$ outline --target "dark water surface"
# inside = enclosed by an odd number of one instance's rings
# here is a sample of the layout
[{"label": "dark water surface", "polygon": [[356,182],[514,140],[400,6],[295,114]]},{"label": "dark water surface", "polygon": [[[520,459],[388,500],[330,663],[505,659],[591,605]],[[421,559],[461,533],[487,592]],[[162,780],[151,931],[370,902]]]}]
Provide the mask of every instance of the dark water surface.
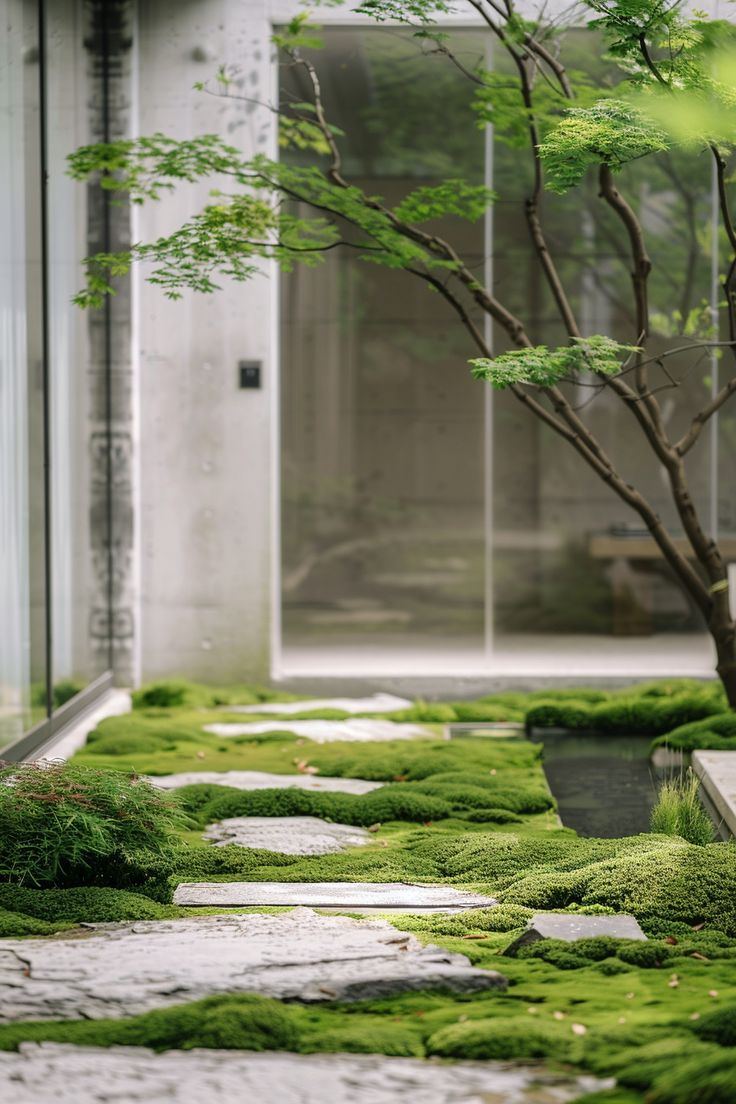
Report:
[{"label": "dark water surface", "polygon": [[632,835],[649,830],[649,816],[656,797],[656,787],[664,772],[656,770],[649,761],[650,737],[628,736],[615,736],[541,730],[534,730],[531,739],[544,747],[543,765],[549,786],[557,801],[562,822],[583,836],[616,837]]}]

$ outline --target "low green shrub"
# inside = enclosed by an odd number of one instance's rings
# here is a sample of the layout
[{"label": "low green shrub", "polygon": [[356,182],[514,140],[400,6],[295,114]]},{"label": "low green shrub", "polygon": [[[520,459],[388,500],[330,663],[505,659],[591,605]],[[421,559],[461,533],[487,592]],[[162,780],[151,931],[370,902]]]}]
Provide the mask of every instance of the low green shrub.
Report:
[{"label": "low green shrub", "polygon": [[[52,690],[53,706],[58,709],[83,690],[86,684],[80,680],[70,679],[64,679],[55,683]],[[32,705],[39,707],[46,707],[46,684],[38,684],[33,687],[31,695]]]},{"label": "low green shrub", "polygon": [[170,854],[173,833],[183,820],[174,797],[138,778],[114,771],[95,770],[68,763],[30,764],[7,767],[0,771],[0,881],[44,887],[102,884],[121,887],[142,882],[161,873],[156,863]]},{"label": "low green shrub", "polygon": [[666,780],[660,785],[656,801],[650,816],[650,825],[652,832],[682,837],[692,844],[706,844],[713,841],[715,834],[713,822],[700,801],[700,783],[697,776],[689,769],[685,774]]},{"label": "low green shrub", "polygon": [[692,1029],[700,1039],[726,1047],[736,1047],[736,1004],[731,1004],[719,1008],[702,1016],[700,1020],[695,1022],[691,1025]]},{"label": "low green shrub", "polygon": [[571,1046],[567,1038],[555,1028],[520,1020],[499,1018],[476,1020],[449,1025],[432,1034],[426,1044],[428,1054],[448,1058],[460,1058],[472,1060],[547,1058],[553,1056],[559,1061],[564,1061],[569,1057]]},{"label": "low green shrub", "polygon": [[[182,911],[174,906],[163,905],[139,893],[118,889],[94,886],[62,889],[36,889],[16,885],[0,884],[0,908],[22,914],[24,921],[29,917],[55,925],[59,922],[77,923],[84,922],[114,922],[126,920],[165,919],[182,915]],[[33,934],[17,930],[15,934]]]}]

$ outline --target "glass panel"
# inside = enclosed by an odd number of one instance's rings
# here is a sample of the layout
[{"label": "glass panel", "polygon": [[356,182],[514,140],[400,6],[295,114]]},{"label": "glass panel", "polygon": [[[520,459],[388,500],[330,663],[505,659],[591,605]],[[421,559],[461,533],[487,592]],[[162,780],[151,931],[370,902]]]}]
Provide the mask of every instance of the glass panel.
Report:
[{"label": "glass panel", "polygon": [[[494,396],[493,590],[497,653],[530,662],[538,642],[539,656],[556,655],[563,665],[569,654],[617,657],[672,673],[708,663],[709,648],[700,615],[678,587],[640,520],[563,441],[505,394]],[[709,223],[711,196],[710,165],[684,168],[675,156],[641,161],[619,174],[620,187],[642,220],[653,264],[649,287],[654,332],[648,355],[683,344],[681,319],[710,298],[710,256],[701,231]],[[621,224],[599,197],[597,180],[591,177],[582,196],[579,190],[566,197],[544,196],[542,211],[547,237],[583,333],[606,333],[628,343],[637,343],[627,237]],[[529,157],[496,141],[494,154],[495,188],[514,201],[495,208],[494,282],[505,303],[527,322],[533,342],[552,346],[566,339],[543,275],[531,255],[523,208]],[[673,532],[681,532],[662,467],[656,462],[631,412],[614,395],[583,380],[567,391],[609,455],[650,500]],[[686,372],[687,363],[671,360],[669,370],[685,376],[681,385],[657,394],[670,434],[678,437],[707,388],[708,364]],[[707,524],[711,509],[707,442],[688,460],[692,491]],[[591,32],[581,31],[568,35],[565,64],[574,69],[602,67],[601,52],[591,48]],[[652,388],[668,384],[662,369],[650,369]],[[496,334],[497,349],[504,346],[504,335]],[[672,225],[683,226],[683,234],[673,234]],[[646,638],[635,647],[630,637]]]},{"label": "glass panel", "polygon": [[[480,656],[484,645],[484,411],[482,395],[466,367],[468,343],[448,305],[411,275],[364,264],[344,250],[331,252],[322,266],[285,276],[282,285],[282,432],[283,636],[288,660],[329,655],[333,664],[360,652],[361,666],[400,649],[403,663],[413,654]],[[415,187],[458,175],[483,182],[484,143],[469,107],[473,86],[444,60],[424,58],[416,41],[395,31],[333,29],[322,33],[327,45],[317,58],[329,118],[344,131],[344,169],[349,179],[392,204]],[[473,264],[482,268],[483,227],[455,221],[450,232]],[[484,49],[484,36],[454,32],[454,49],[472,65]],[[299,68],[284,71],[283,100],[309,98]]]},{"label": "glass panel", "polygon": [[45,715],[46,635],[43,452],[42,296],[40,212],[39,55],[35,6],[16,0],[2,0],[2,25],[5,32],[0,40],[0,239],[4,243],[0,255],[0,511],[0,540],[2,544],[0,583],[0,746],[4,746]]}]

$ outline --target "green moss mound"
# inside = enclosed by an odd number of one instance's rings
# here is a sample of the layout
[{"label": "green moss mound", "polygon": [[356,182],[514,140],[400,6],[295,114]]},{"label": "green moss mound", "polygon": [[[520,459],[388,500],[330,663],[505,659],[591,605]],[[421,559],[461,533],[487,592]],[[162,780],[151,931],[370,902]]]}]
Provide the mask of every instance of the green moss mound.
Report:
[{"label": "green moss mound", "polygon": [[632,912],[640,921],[658,917],[693,925],[704,922],[730,936],[736,935],[736,844],[691,845],[677,838],[647,835],[617,839],[580,839],[565,835],[529,836],[497,832],[447,838],[418,844],[416,850],[427,859],[432,859],[439,875],[458,881],[484,881],[503,901],[539,910],[598,905],[617,912]]},{"label": "green moss mound", "polygon": [[688,753],[698,749],[729,750],[736,750],[736,711],[715,714],[700,720],[681,725],[654,741],[654,746],[665,746]]},{"label": "green moss mound", "polygon": [[183,707],[196,708],[209,708],[228,704],[255,705],[264,702],[293,701],[295,696],[258,685],[236,685],[225,687],[215,687],[193,682],[185,679],[171,679],[151,681],[132,693],[133,709],[166,709]]},{"label": "green moss mound", "polygon": [[13,911],[6,908],[0,908],[0,938],[14,938],[26,936],[51,934],[59,929],[60,925],[41,920],[18,911]]},{"label": "green moss mound", "polygon": [[[0,886],[0,908],[24,915],[22,924],[30,918],[56,925],[59,921],[72,923],[89,922],[112,922],[128,920],[165,919],[183,915],[182,910],[172,906],[163,905],[139,893],[104,887],[86,887],[59,889],[37,889],[5,884]],[[45,934],[16,930],[13,935]]]},{"label": "green moss mound", "polygon": [[197,1002],[153,1011],[124,1020],[81,1021],[62,1023],[32,1023],[0,1027],[0,1050],[15,1050],[20,1042],[36,1039],[92,1046],[139,1046],[161,1051],[173,1049],[186,1050],[198,1047],[217,1049],[240,1049],[252,1051],[275,1050],[299,1050],[300,1037],[295,1015],[277,1000],[252,994],[236,994],[209,997]]},{"label": "green moss mound", "polygon": [[702,1053],[685,1061],[678,1062],[657,1077],[646,1098],[648,1104],[733,1104],[736,1084],[736,1064],[732,1055],[722,1051],[718,1053]]},{"label": "green moss mound", "polygon": [[570,1055],[571,1044],[561,1031],[545,1025],[500,1019],[479,1020],[454,1024],[441,1029],[430,1037],[427,1043],[427,1053],[441,1057],[472,1060],[507,1059],[528,1059],[553,1057],[564,1062]]},{"label": "green moss mound", "polygon": [[644,685],[608,695],[604,700],[590,701],[574,695],[532,703],[526,714],[527,728],[553,727],[589,730],[602,733],[659,736],[690,722],[700,721],[724,711],[726,704],[721,685],[715,682],[699,683],[692,679]]},{"label": "green moss mound", "polygon": [[361,826],[369,826],[377,822],[396,821],[424,822],[448,817],[452,810],[451,804],[438,797],[413,792],[399,786],[389,786],[364,795],[355,795],[294,789],[268,789],[244,791],[228,787],[207,787],[206,796],[197,792],[199,785],[183,787],[179,792],[184,808],[195,814],[201,824],[239,816],[292,816],[309,815],[337,822]]},{"label": "green moss mound", "polygon": [[310,1049],[334,1053],[374,1053],[387,1055],[420,1058],[425,1056],[425,1050],[421,1040],[415,1032],[394,1024],[384,1024],[378,1023],[369,1027],[348,1025],[324,1031],[314,1038]]},{"label": "green moss mound", "polygon": [[[691,1026],[698,1037],[707,1042],[711,1042],[728,1047],[736,1047],[736,1004],[730,1004],[705,1015]],[[733,1060],[736,1062],[736,1055]]]}]

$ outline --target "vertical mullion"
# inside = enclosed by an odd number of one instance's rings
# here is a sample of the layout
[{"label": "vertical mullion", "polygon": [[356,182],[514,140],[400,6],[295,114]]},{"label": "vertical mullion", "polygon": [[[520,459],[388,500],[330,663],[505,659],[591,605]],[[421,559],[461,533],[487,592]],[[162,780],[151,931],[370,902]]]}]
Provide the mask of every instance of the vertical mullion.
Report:
[{"label": "vertical mullion", "polygon": [[[493,507],[493,389],[488,385],[484,385],[484,442],[483,453],[484,475],[484,652],[486,659],[490,659],[494,650],[494,597],[493,574],[493,536],[494,530]],[[493,282],[493,207],[489,204],[486,209],[484,220],[484,282],[487,289],[492,290]],[[487,188],[493,188],[493,128],[489,123],[484,130],[484,183]],[[483,323],[484,338],[488,347],[493,348],[492,318],[486,312]],[[493,67],[493,44],[489,33],[486,37],[485,63],[488,70]]]},{"label": "vertical mullion", "polygon": [[[719,303],[721,290],[719,274],[719,215],[717,169],[714,158],[711,162],[711,256],[710,305],[716,340],[718,338],[719,318]],[[711,420],[709,442],[709,508],[710,536],[714,541],[718,541],[719,465],[719,433],[719,416],[716,411]],[[716,349],[712,349],[710,357],[711,398],[715,398],[719,389],[719,362]]]},{"label": "vertical mullion", "polygon": [[49,717],[53,710],[53,627],[52,604],[52,548],[51,525],[52,521],[51,478],[50,375],[49,368],[50,343],[49,336],[48,186],[47,107],[46,63],[47,57],[45,0],[37,0],[37,34],[39,57],[39,88],[40,201],[41,254],[42,404],[43,489],[44,563],[45,688],[46,713]]}]

